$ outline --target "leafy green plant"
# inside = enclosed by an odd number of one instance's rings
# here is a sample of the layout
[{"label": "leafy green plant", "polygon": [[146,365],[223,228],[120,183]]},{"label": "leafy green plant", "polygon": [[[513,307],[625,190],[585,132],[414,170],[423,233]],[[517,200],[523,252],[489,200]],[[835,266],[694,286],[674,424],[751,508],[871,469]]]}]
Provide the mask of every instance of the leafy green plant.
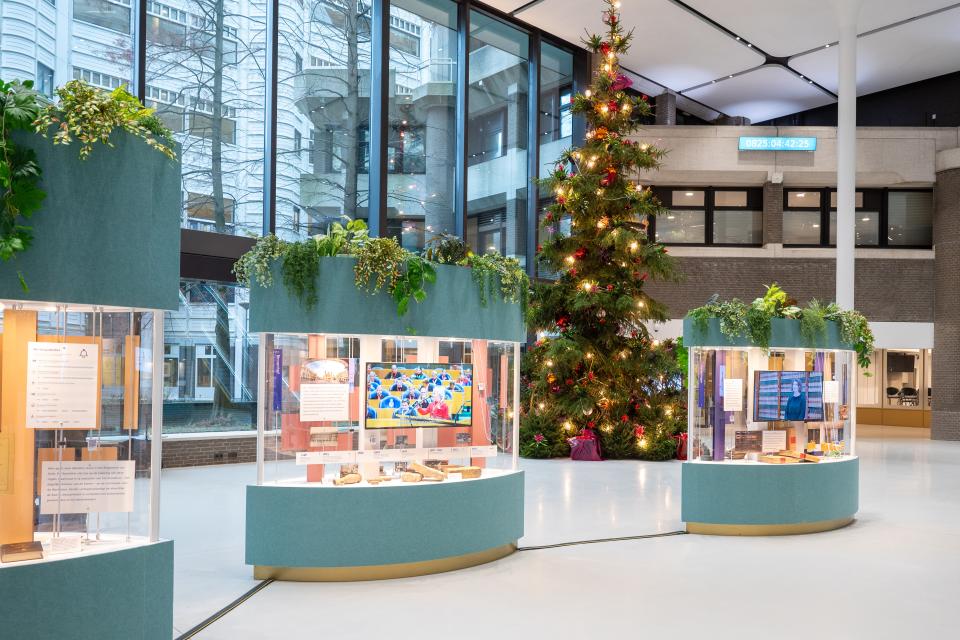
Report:
[{"label": "leafy green plant", "polygon": [[314,240],[317,246],[317,252],[320,257],[355,253],[368,239],[369,230],[365,222],[359,219],[353,219],[343,225],[338,222],[332,223],[327,233],[314,236]]},{"label": "leafy green plant", "polygon": [[384,289],[392,293],[394,282],[400,275],[400,271],[406,260],[407,254],[394,238],[390,237],[372,238],[362,244],[356,253],[357,261],[355,268],[355,283],[358,288],[373,293]]},{"label": "leafy green plant", "polygon": [[522,310],[525,316],[528,305],[530,286],[529,278],[518,261],[513,258],[506,257],[494,252],[489,252],[483,255],[469,254],[463,264],[471,268],[474,281],[478,289],[482,305],[486,306],[490,294],[496,292],[504,302],[520,304]]},{"label": "leafy green plant", "polygon": [[800,321],[800,332],[804,342],[809,346],[815,346],[823,344],[827,336],[826,321],[827,308],[818,301],[814,298],[809,305],[801,310]]},{"label": "leafy green plant", "polygon": [[272,265],[275,260],[282,258],[289,245],[272,234],[270,234],[259,239],[251,250],[243,254],[236,262],[233,267],[233,272],[236,276],[239,283],[249,288],[254,278],[259,286],[268,287],[273,284]]},{"label": "leafy green plant", "polygon": [[152,110],[145,107],[122,86],[110,92],[102,91],[79,80],[72,80],[56,90],[60,103],[49,106],[40,113],[34,122],[35,131],[45,136],[52,127],[56,129],[53,139],[55,144],[71,144],[75,138],[80,144],[79,155],[81,159],[87,158],[97,142],[111,147],[110,136],[116,129],[121,129],[141,139],[152,148],[175,160],[176,154],[172,146],[172,133],[163,126]]},{"label": "leafy green plant", "polygon": [[402,317],[407,313],[411,298],[419,303],[426,298],[425,283],[436,283],[436,271],[432,264],[420,257],[410,253],[406,258],[403,270],[394,278],[392,294],[397,305],[398,315]]},{"label": "leafy green plant", "polygon": [[425,245],[423,255],[426,259],[438,264],[463,264],[472,253],[466,242],[456,235],[448,234],[439,234],[432,237]]},{"label": "leafy green plant", "polygon": [[[871,365],[871,357],[874,350],[874,338],[867,319],[860,313],[854,310],[843,310],[832,304],[827,316],[839,323],[841,339],[854,345],[857,356],[859,367],[866,369]],[[868,376],[872,374],[868,372],[864,373]]]},{"label": "leafy green plant", "polygon": [[[33,83],[16,81],[9,83],[0,81],[0,188],[2,192],[2,211],[0,215],[0,259],[8,261],[31,246],[33,239],[32,228],[24,224],[40,207],[46,194],[39,188],[42,171],[38,164],[35,152],[14,143],[11,136],[12,131],[29,131],[43,109],[43,104],[39,95],[33,88]],[[23,276],[18,270],[18,278],[24,291],[29,290]]]},{"label": "leafy green plant", "polygon": [[316,286],[316,279],[319,272],[319,257],[316,243],[311,241],[290,243],[282,255],[281,270],[285,286],[302,300],[307,309],[312,308],[318,301]]}]

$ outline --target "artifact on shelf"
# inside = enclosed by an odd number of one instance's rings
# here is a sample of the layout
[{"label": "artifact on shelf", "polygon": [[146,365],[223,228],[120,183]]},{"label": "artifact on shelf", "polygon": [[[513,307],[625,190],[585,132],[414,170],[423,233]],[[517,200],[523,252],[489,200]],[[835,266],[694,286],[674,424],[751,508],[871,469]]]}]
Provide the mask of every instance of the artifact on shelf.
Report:
[{"label": "artifact on shelf", "polygon": [[415,462],[411,462],[408,466],[409,469],[421,475],[424,480],[441,481],[446,480],[446,474],[440,470]]},{"label": "artifact on shelf", "polygon": [[11,543],[0,546],[0,562],[5,563],[34,560],[38,560],[43,558],[43,551],[41,543],[36,541]]},{"label": "artifact on shelf", "polygon": [[420,482],[424,477],[419,473],[411,471],[404,471],[401,475],[401,480],[404,482],[412,482],[410,483]]},{"label": "artifact on shelf", "polygon": [[337,486],[352,484],[357,484],[362,480],[362,476],[358,473],[350,473],[334,479],[334,484]]},{"label": "artifact on shelf", "polygon": [[481,477],[482,469],[481,467],[473,466],[464,466],[466,467],[461,467],[453,472],[460,474],[462,479],[475,479]]}]

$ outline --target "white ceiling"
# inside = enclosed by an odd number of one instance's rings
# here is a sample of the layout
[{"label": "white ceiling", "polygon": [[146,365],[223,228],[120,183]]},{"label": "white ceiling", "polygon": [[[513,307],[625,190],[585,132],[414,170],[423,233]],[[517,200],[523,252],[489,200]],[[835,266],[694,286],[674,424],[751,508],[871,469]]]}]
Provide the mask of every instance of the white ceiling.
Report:
[{"label": "white ceiling", "polygon": [[[661,91],[668,89],[704,104],[704,113],[712,110],[760,121],[835,102],[837,82],[837,48],[825,46],[838,40],[837,8],[844,0],[622,0],[622,22],[626,28],[636,28],[633,46],[621,63],[625,68],[645,78]],[[948,0],[864,0],[858,24],[858,95],[861,95],[960,70],[960,2]],[[598,0],[542,0],[531,5],[528,0],[485,0],[489,5],[577,45],[588,31],[603,33],[600,15],[603,5]],[[788,69],[780,64],[763,66],[769,61],[758,51],[786,61]],[[800,73],[814,81],[814,85],[800,79]]]}]

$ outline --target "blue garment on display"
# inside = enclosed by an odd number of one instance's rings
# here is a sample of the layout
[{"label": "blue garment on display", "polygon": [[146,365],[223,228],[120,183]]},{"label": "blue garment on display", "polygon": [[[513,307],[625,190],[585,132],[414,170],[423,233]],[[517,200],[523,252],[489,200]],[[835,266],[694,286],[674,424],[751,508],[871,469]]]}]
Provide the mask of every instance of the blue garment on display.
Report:
[{"label": "blue garment on display", "polygon": [[372,407],[368,406],[366,410],[366,418],[369,419],[375,419],[377,416],[376,410]]},{"label": "blue garment on display", "polygon": [[388,395],[382,399],[379,405],[379,408],[384,409],[384,408],[395,409],[401,407],[401,400],[393,396]]}]

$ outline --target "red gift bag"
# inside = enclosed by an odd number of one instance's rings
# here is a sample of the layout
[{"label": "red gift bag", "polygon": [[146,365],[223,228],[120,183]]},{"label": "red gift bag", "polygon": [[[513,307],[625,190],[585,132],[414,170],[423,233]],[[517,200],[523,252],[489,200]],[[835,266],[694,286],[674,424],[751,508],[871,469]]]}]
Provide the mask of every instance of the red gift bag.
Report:
[{"label": "red gift bag", "polygon": [[599,441],[594,432],[590,429],[584,428],[578,436],[573,437],[568,440],[571,448],[570,456],[571,460],[589,461],[602,461],[600,445]]}]

